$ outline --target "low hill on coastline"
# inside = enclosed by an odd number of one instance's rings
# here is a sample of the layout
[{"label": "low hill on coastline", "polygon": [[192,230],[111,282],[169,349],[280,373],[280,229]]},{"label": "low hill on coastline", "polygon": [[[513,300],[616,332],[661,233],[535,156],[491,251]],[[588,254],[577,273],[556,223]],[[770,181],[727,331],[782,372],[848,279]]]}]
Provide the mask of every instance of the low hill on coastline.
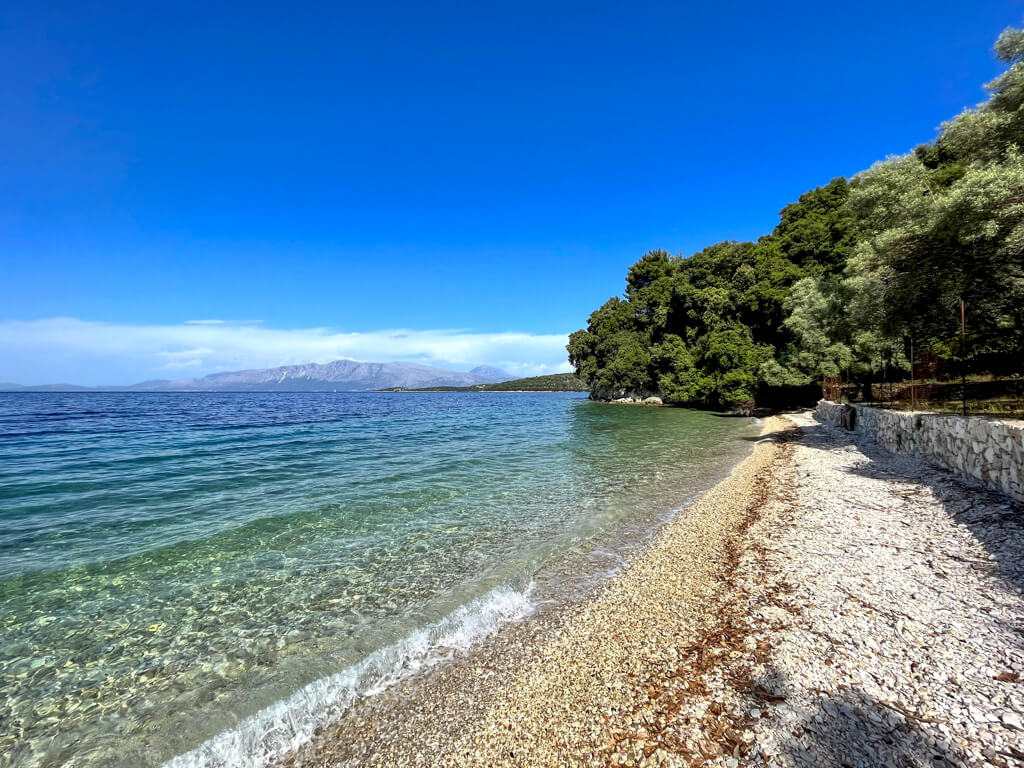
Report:
[{"label": "low hill on coastline", "polygon": [[510,392],[585,392],[589,389],[583,380],[571,373],[563,373],[523,378],[488,384],[481,384],[469,386],[439,386],[415,388],[396,387],[379,390],[394,392],[402,391],[431,392],[447,391],[456,392],[497,392],[501,391]]}]

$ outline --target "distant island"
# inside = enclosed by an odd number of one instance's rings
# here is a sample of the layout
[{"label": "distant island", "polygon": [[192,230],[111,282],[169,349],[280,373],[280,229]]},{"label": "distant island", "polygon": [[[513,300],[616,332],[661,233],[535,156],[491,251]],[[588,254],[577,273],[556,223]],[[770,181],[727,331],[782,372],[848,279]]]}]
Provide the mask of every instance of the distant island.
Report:
[{"label": "distant island", "polygon": [[377,390],[383,392],[588,392],[588,384],[572,373],[562,373],[517,379],[487,384],[480,384],[468,386],[436,386],[415,388],[395,387]]}]

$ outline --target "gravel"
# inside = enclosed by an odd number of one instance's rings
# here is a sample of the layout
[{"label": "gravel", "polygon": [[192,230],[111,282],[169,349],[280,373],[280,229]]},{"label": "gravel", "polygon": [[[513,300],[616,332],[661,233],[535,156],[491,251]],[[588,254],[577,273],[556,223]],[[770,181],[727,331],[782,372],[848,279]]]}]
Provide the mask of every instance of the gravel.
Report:
[{"label": "gravel", "polygon": [[741,585],[750,588],[750,621],[770,643],[769,658],[753,672],[784,696],[754,730],[760,755],[751,764],[877,766],[1024,765],[1024,731],[1015,725],[1024,709],[1024,510],[1019,504],[912,458],[890,454],[872,442],[800,414],[792,417],[802,431],[787,489],[790,498],[754,530],[762,553],[751,552],[742,563]]}]

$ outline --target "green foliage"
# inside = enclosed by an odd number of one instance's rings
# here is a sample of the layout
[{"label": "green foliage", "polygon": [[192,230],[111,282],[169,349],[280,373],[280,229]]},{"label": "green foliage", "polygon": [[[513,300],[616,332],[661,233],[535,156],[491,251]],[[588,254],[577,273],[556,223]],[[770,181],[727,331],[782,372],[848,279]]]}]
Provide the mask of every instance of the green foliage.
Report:
[{"label": "green foliage", "polygon": [[[624,298],[613,298],[591,315],[587,329],[571,334],[568,349],[571,362],[596,396],[614,398],[629,394],[658,394],[668,402],[728,407],[754,402],[759,384],[767,379],[761,371],[794,336],[784,323],[790,286],[809,275],[830,275],[844,262],[856,239],[854,223],[846,204],[850,187],[841,178],[803,195],[799,202],[785,208],[777,230],[757,243],[728,241],[712,245],[689,258],[674,257],[663,251],[651,251],[629,269]],[[809,374],[801,373],[796,378],[803,382]]]},{"label": "green foliage", "polygon": [[668,402],[687,403],[699,400],[704,389],[701,376],[698,372],[692,356],[681,338],[673,334],[667,334],[661,343],[652,347],[651,354],[651,363],[658,372],[658,390],[662,398]]},{"label": "green foliage", "polygon": [[837,376],[850,369],[854,359],[845,331],[845,307],[841,281],[837,276],[806,277],[793,285],[786,305],[789,313],[783,324],[792,334],[794,340],[783,349],[778,357],[766,361],[761,371],[765,383],[775,386],[802,386],[829,376]]},{"label": "green foliage", "polygon": [[[636,329],[648,322],[646,318],[637,321],[637,309],[631,301],[612,298],[590,316],[587,330],[578,331],[570,335],[568,349],[578,375],[590,384],[593,390],[621,395],[634,392],[647,392],[653,389],[650,366],[650,335]],[[638,300],[638,306],[643,306],[642,300]]]},{"label": "green foliage", "polygon": [[866,239],[847,270],[851,286],[869,286],[878,307],[874,320],[875,331],[887,337],[905,336],[959,354],[960,303],[965,304],[971,353],[1016,357],[1018,370],[1024,367],[1021,351],[1024,346],[1024,159],[1024,31],[1009,29],[1000,36],[995,51],[1011,67],[987,86],[992,95],[988,101],[946,123],[936,141],[909,154],[880,163],[856,177],[850,207],[863,223]]},{"label": "green foliage", "polygon": [[841,270],[857,242],[857,225],[853,213],[846,205],[849,194],[849,186],[845,178],[840,177],[832,180],[829,184],[801,195],[798,202],[788,205],[781,211],[779,224],[773,234],[779,241],[780,248],[788,260],[812,272]]},{"label": "green foliage", "polygon": [[699,345],[699,363],[703,374],[704,402],[717,402],[724,405],[746,405],[754,402],[758,383],[758,369],[772,354],[772,348],[754,343],[749,327],[736,323],[720,325],[701,338]]},{"label": "green foliage", "polygon": [[587,328],[570,335],[569,359],[597,397],[656,394],[671,402],[725,407],[751,403],[761,385],[798,387],[833,375],[869,375],[883,367],[907,365],[903,348],[911,342],[958,354],[959,302],[966,302],[971,350],[1001,359],[1003,368],[1024,366],[1024,30],[1008,29],[998,39],[995,51],[1010,68],[988,85],[990,100],[945,124],[938,138],[909,154],[888,159],[848,181],[842,177],[808,192],[782,210],[775,230],[755,243],[730,241],[715,244],[687,258],[659,250],[647,253],[628,270],[624,297],[611,299],[590,316]]}]

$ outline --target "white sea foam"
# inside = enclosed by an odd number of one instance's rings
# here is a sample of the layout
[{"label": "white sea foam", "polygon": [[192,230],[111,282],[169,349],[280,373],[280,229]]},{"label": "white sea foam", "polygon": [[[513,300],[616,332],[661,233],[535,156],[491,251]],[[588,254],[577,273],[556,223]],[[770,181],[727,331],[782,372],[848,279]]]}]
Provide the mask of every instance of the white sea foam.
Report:
[{"label": "white sea foam", "polygon": [[318,729],[336,720],[360,698],[377,694],[420,669],[440,662],[486,638],[503,625],[527,617],[536,608],[531,596],[534,586],[532,582],[522,591],[504,585],[457,609],[438,622],[411,633],[399,641],[375,652],[359,663],[340,672],[313,682],[292,695],[251,716],[235,727],[218,734],[195,749],[169,760],[161,768],[263,768],[309,741]]}]

